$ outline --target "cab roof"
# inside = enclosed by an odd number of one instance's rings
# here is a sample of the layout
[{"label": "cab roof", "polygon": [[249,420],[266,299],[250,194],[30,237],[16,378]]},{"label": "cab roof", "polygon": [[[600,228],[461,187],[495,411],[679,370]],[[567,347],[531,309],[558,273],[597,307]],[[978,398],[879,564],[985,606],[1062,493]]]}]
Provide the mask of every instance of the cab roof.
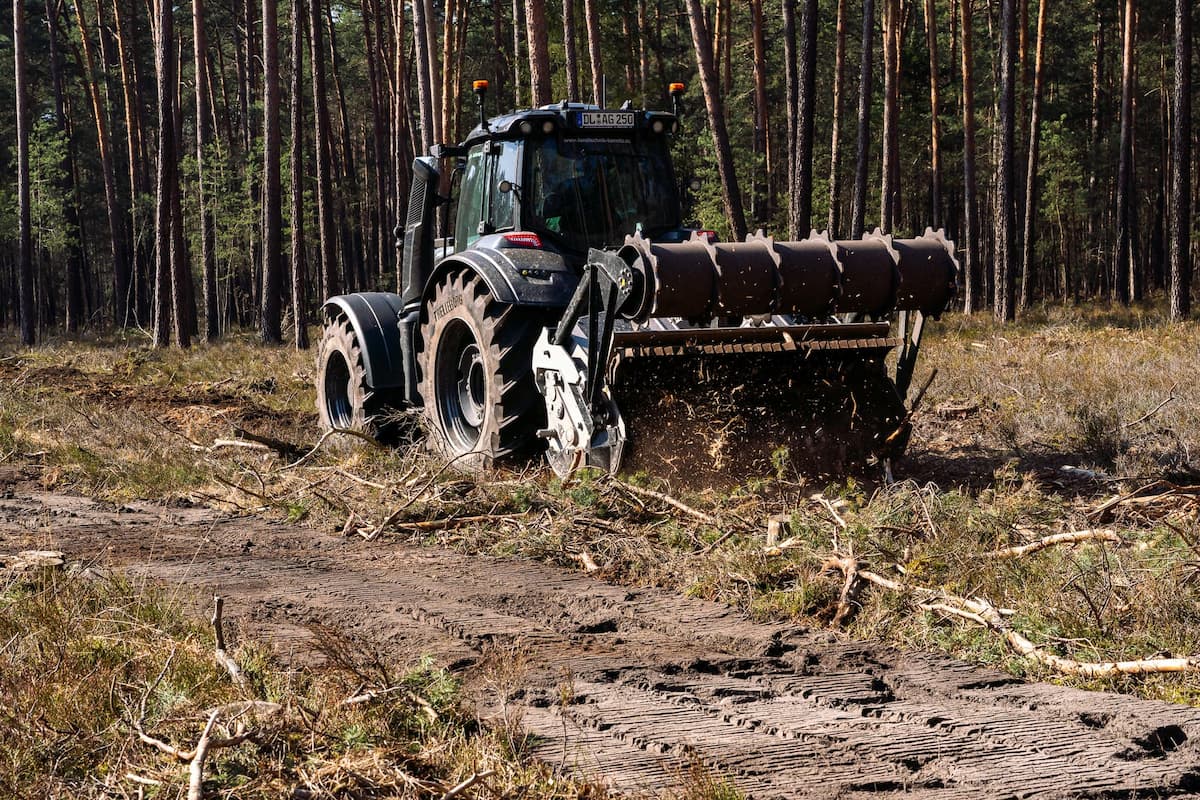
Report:
[{"label": "cab roof", "polygon": [[[517,110],[489,118],[486,126],[476,125],[460,146],[467,147],[489,138],[518,139],[537,133],[541,134],[557,130],[572,134],[602,130],[613,135],[631,135],[636,132],[659,134],[673,133],[679,128],[675,115],[668,112],[631,108],[629,102],[619,108],[602,108],[597,105],[563,102],[532,109]],[[553,126],[548,132],[544,127],[547,122]],[[662,125],[656,130],[656,122]]]}]

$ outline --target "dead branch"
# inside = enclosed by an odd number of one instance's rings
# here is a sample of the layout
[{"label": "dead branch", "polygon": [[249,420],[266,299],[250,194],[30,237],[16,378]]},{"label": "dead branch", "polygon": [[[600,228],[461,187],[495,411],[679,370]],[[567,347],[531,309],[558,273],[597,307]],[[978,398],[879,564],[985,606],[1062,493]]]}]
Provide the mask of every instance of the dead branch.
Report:
[{"label": "dead branch", "polygon": [[442,796],[441,800],[451,800],[479,781],[496,773],[491,769],[473,774],[469,777],[447,791]]},{"label": "dead branch", "polygon": [[857,599],[862,584],[858,581],[858,560],[853,558],[845,558],[842,567],[846,577],[839,597],[838,608],[833,619],[833,625],[841,625],[854,615],[857,604]]},{"label": "dead branch", "polygon": [[244,439],[264,446],[277,453],[281,458],[288,459],[293,458],[300,449],[297,445],[271,436],[255,433],[235,425],[234,430],[236,434]]},{"label": "dead branch", "polygon": [[1176,383],[1170,390],[1167,397],[1148,412],[1138,419],[1120,426],[1121,429],[1127,430],[1140,424],[1150,419],[1169,403],[1176,399],[1175,395]]},{"label": "dead branch", "polygon": [[1099,506],[1087,512],[1086,515],[1089,519],[1102,520],[1107,513],[1117,506],[1143,494],[1148,491],[1162,487],[1165,483],[1159,480],[1155,480],[1139,488],[1111,499],[1105,502]]},{"label": "dead branch", "polygon": [[219,595],[214,595],[214,609],[211,621],[214,631],[216,642],[214,656],[217,663],[226,669],[234,683],[240,688],[249,689],[249,682],[236,661],[226,653],[222,626],[223,598]]},{"label": "dead branch", "polygon": [[527,517],[530,512],[524,512],[488,514],[454,517],[454,516],[432,520],[406,521],[385,520],[380,526],[372,528],[368,527],[360,528],[358,532],[368,541],[373,541],[383,532],[386,527],[391,527],[403,530],[440,530],[456,528],[464,525],[482,522],[508,520]]},{"label": "dead branch", "polygon": [[585,549],[578,552],[569,554],[581,563],[587,572],[594,572],[600,569],[590,554]]},{"label": "dead branch", "polygon": [[405,691],[402,687],[395,686],[377,691],[360,692],[342,701],[341,705],[348,706],[364,704],[372,702],[382,697],[396,692]]},{"label": "dead branch", "polygon": [[206,449],[209,453],[218,449],[228,447],[236,447],[256,450],[270,452],[271,448],[262,443],[240,439],[223,439],[219,438],[214,440],[213,444]]},{"label": "dead branch", "polygon": [[643,497],[657,500],[701,521],[716,526],[720,521],[715,517],[692,507],[668,495],[654,490],[636,486],[623,481],[613,481],[626,490]]},{"label": "dead branch", "polygon": [[985,553],[989,558],[1005,559],[1016,558],[1060,545],[1074,544],[1089,541],[1104,541],[1120,544],[1124,541],[1116,532],[1109,529],[1088,529],[1077,531],[1049,535],[1033,542],[1022,545],[1001,548]]},{"label": "dead branch", "polygon": [[834,521],[840,528],[844,530],[848,528],[848,524],[838,513],[834,505],[826,497],[819,493],[814,495],[810,498],[824,507],[826,511],[830,514]]},{"label": "dead branch", "polygon": [[[1049,652],[1010,627],[1001,612],[988,601],[982,598],[969,599],[922,587],[901,583],[869,571],[858,569],[857,576],[861,579],[894,592],[910,594],[925,599],[917,604],[921,607],[979,624],[1002,636],[1011,649],[1020,655],[1063,674],[1094,678],[1105,678],[1114,676],[1193,671],[1200,669],[1200,658],[1163,658],[1126,661],[1086,662],[1059,656]],[[851,559],[835,555],[824,560],[823,567],[848,573],[858,565]]]},{"label": "dead branch", "polygon": [[190,762],[189,769],[189,779],[188,800],[203,800],[203,769],[210,745],[210,736],[219,714],[219,710],[214,710],[210,713],[205,727],[195,748],[193,757]]},{"label": "dead branch", "polygon": [[296,468],[306,463],[316,454],[329,438],[335,435],[348,435],[362,440],[377,448],[381,445],[371,436],[360,431],[344,428],[335,428],[324,432],[315,444],[305,453],[294,461],[276,470],[282,472]]},{"label": "dead branch", "polygon": [[137,784],[148,786],[153,786],[157,787],[163,785],[162,781],[142,776],[132,772],[127,772],[124,776],[125,779]]}]

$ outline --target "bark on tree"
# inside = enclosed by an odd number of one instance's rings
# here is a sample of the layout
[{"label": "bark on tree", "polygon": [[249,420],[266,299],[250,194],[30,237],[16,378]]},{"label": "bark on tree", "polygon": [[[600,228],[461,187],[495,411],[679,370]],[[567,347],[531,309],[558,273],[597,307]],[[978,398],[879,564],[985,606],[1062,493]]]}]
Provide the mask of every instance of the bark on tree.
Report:
[{"label": "bark on tree", "polygon": [[291,220],[290,257],[292,306],[294,329],[294,341],[297,349],[301,350],[309,348],[306,308],[306,258],[304,234],[304,203],[303,180],[305,172],[303,161],[303,89],[302,85],[303,63],[303,0],[291,0],[291,81],[290,85],[291,107],[290,111],[291,163]]},{"label": "bark on tree", "polygon": [[1175,0],[1175,42],[1173,94],[1171,196],[1168,238],[1169,264],[1170,316],[1173,321],[1184,321],[1190,314],[1190,291],[1192,272],[1190,232],[1191,214],[1192,126],[1192,83],[1191,79],[1192,57],[1191,24],[1192,0]]},{"label": "bark on tree", "polygon": [[[136,13],[122,11],[122,0],[112,0],[121,73],[128,168],[130,208],[136,212],[143,196],[150,192],[148,175],[145,126],[143,120],[142,78],[136,44]],[[138,230],[139,214],[132,215],[132,241],[138,244],[131,246],[127,255],[130,266],[130,306],[127,314],[138,324],[148,321],[150,305],[149,290],[150,252]]]},{"label": "bark on tree", "polygon": [[[309,48],[313,90],[314,146],[315,158],[319,268],[321,295],[326,298],[340,293],[339,271],[336,264],[331,177],[332,159],[331,124],[327,106],[321,0],[309,0]],[[429,110],[427,102],[423,107],[423,113]],[[414,14],[420,4],[414,2]],[[418,69],[424,60],[418,57]],[[418,48],[422,39],[417,39]]]},{"label": "bark on tree", "polygon": [[567,99],[571,102],[578,102],[580,97],[577,52],[574,0],[563,0],[563,27],[565,59],[565,66],[567,86]]},{"label": "bark on tree", "polygon": [[176,79],[176,59],[174,53],[173,9],[169,2],[159,2],[157,12],[157,25],[155,49],[158,107],[158,156],[156,182],[155,225],[155,298],[153,340],[156,346],[167,346],[170,340],[173,303],[171,290],[173,274],[171,260],[172,236],[172,193],[177,183],[175,128],[173,116]]},{"label": "bark on tree", "polygon": [[847,0],[838,0],[836,15],[836,36],[832,116],[830,138],[831,142],[830,159],[828,231],[833,238],[837,237],[841,222],[840,210],[841,206],[840,156],[841,122],[844,106],[846,31]]},{"label": "bark on tree", "polygon": [[[786,167],[787,193],[790,215],[790,205],[796,193],[796,171],[792,168],[791,161],[796,151],[798,115],[799,80],[797,62],[796,23],[795,14],[796,0],[782,0],[783,38],[784,63],[785,69],[786,143],[785,150],[787,157]],[[868,3],[873,0],[863,0]]]},{"label": "bark on tree", "polygon": [[797,125],[794,167],[796,171],[795,192],[791,198],[789,224],[791,236],[797,239],[808,234],[811,228],[813,167],[813,145],[815,122],[815,87],[817,44],[817,0],[804,0],[800,23],[799,60],[797,72],[798,91],[797,104]]},{"label": "bark on tree", "polygon": [[1035,61],[1029,127],[1028,157],[1026,174],[1023,225],[1023,239],[1019,301],[1019,310],[1027,309],[1031,298],[1031,285],[1034,270],[1035,220],[1037,212],[1037,176],[1039,152],[1040,119],[1043,79],[1044,49],[1044,37],[1046,20],[1047,0],[1038,0],[1038,24],[1035,47]]},{"label": "bark on tree", "polygon": [[942,172],[940,146],[941,135],[939,116],[940,107],[939,92],[939,63],[938,56],[936,10],[934,0],[924,0],[924,13],[930,77],[930,123],[931,213],[932,225],[935,229],[943,227],[942,216]]},{"label": "bark on tree", "polygon": [[994,313],[997,321],[1010,322],[1015,317],[1015,256],[1014,170],[1016,65],[1016,0],[1000,0],[1000,37],[998,123],[998,155],[996,187],[995,264],[994,284],[995,288]]},{"label": "bark on tree", "polygon": [[426,19],[424,4],[421,0],[415,0],[412,7],[416,66],[418,90],[418,100],[422,154],[426,154],[435,142],[435,136],[432,85],[428,47],[427,27],[432,22]]},{"label": "bark on tree", "polygon": [[861,45],[860,75],[857,118],[857,136],[855,184],[852,207],[850,235],[852,239],[860,239],[864,233],[868,170],[870,155],[870,138],[873,60],[874,0],[863,0],[863,15]]},{"label": "bark on tree", "polygon": [[527,23],[532,103],[533,107],[539,107],[553,102],[551,80],[548,31],[545,10],[545,0],[526,0]]},{"label": "bark on tree", "polygon": [[1120,115],[1120,134],[1116,208],[1117,238],[1116,259],[1113,271],[1116,299],[1127,306],[1131,299],[1132,282],[1134,278],[1132,238],[1136,213],[1133,198],[1134,181],[1133,170],[1133,98],[1134,86],[1133,67],[1136,15],[1136,0],[1125,0],[1123,19],[1122,97]]},{"label": "bark on tree", "polygon": [[[725,118],[724,106],[712,53],[711,40],[708,33],[700,0],[687,0],[689,22],[711,130],[727,219],[734,240],[742,241],[747,233],[745,218]],[[594,4],[595,0],[586,0],[590,4]]]},{"label": "bark on tree", "polygon": [[585,24],[587,30],[589,59],[592,81],[593,103],[603,105],[603,69],[599,14],[598,4],[601,0],[584,0]]},{"label": "bark on tree", "polygon": [[973,23],[972,12],[973,0],[961,0],[962,23],[961,40],[962,81],[962,112],[964,136],[963,160],[964,200],[963,241],[964,310],[968,313],[974,313],[983,307],[982,277],[979,256],[979,219],[976,180],[975,141],[976,127],[974,106]]},{"label": "bark on tree", "polygon": [[82,48],[85,83],[95,122],[97,134],[97,144],[101,165],[110,240],[110,251],[113,260],[114,318],[117,325],[123,327],[129,323],[130,267],[126,257],[125,234],[125,213],[117,193],[112,151],[107,120],[108,114],[101,97],[92,46],[84,16],[81,0],[75,0],[74,5]]},{"label": "bark on tree", "polygon": [[885,0],[883,41],[884,57],[884,91],[883,138],[880,227],[886,233],[891,233],[896,222],[899,188],[897,179],[899,152],[899,80],[900,76],[899,45],[901,21],[899,0]]},{"label": "bark on tree", "polygon": [[281,344],[282,228],[280,169],[281,146],[280,135],[280,89],[278,47],[277,0],[262,0],[263,67],[264,83],[263,149],[264,153],[263,180],[262,281],[260,331],[262,342],[269,344]]},{"label": "bark on tree", "polygon": [[77,210],[73,137],[67,116],[62,67],[58,46],[58,6],[54,0],[45,2],[48,52],[55,109],[55,125],[66,146],[60,166],[63,178],[58,187],[64,198],[63,212],[66,234],[70,241],[65,263],[66,291],[66,331],[70,334],[78,332],[84,319],[83,262],[82,239]]},{"label": "bark on tree", "polygon": [[33,284],[32,242],[30,196],[30,168],[29,155],[30,113],[27,83],[25,7],[23,0],[13,0],[13,41],[15,76],[17,147],[18,197],[18,284],[21,341],[28,347],[36,342],[36,323]]},{"label": "bark on tree", "polygon": [[[191,266],[186,249],[180,185],[177,172],[170,194],[171,234],[170,254],[171,274],[171,293],[173,308],[172,332],[174,344],[180,348],[188,348],[196,328],[194,290],[191,273]],[[172,107],[176,156],[182,140],[182,85],[177,83],[177,90]],[[175,76],[181,75],[183,58],[182,46],[180,42],[176,50]]]},{"label": "bark on tree", "polygon": [[750,0],[752,33],[754,121],[753,143],[754,161],[754,177],[751,214],[756,227],[764,227],[770,215],[768,200],[769,168],[767,162],[768,120],[766,63],[763,6],[763,0]]},{"label": "bark on tree", "polygon": [[210,120],[207,70],[208,66],[204,0],[193,0],[193,43],[195,86],[195,121],[197,164],[197,184],[196,195],[199,215],[201,259],[205,316],[204,341],[213,342],[219,337],[220,333],[217,299],[217,273],[213,216],[208,206],[205,181],[206,152],[210,143]]},{"label": "bark on tree", "polygon": [[434,104],[433,109],[433,143],[444,141],[444,134],[440,125],[441,118],[435,109],[441,94],[441,72],[438,61],[438,47],[434,8],[434,0],[414,0],[414,2],[422,2],[424,6],[426,49],[432,100]]},{"label": "bark on tree", "polygon": [[514,109],[522,107],[521,46],[524,38],[522,30],[525,22],[524,0],[512,0],[513,36],[513,77]]}]

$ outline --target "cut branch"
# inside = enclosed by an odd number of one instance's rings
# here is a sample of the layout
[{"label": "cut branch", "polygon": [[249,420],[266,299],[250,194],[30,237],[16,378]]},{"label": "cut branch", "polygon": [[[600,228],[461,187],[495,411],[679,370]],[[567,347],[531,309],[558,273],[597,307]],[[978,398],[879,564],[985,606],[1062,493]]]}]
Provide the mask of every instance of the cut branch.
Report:
[{"label": "cut branch", "polygon": [[1117,544],[1122,544],[1123,540],[1116,532],[1108,529],[1090,529],[1050,535],[1033,542],[1022,545],[1000,548],[987,553],[988,557],[1000,559],[1016,558],[1060,545],[1075,544],[1088,541],[1105,541]]},{"label": "cut branch", "polygon": [[214,598],[214,609],[211,621],[214,631],[216,642],[214,656],[217,663],[226,669],[234,683],[240,688],[249,689],[249,682],[237,662],[226,652],[222,626],[223,598],[217,594]]}]

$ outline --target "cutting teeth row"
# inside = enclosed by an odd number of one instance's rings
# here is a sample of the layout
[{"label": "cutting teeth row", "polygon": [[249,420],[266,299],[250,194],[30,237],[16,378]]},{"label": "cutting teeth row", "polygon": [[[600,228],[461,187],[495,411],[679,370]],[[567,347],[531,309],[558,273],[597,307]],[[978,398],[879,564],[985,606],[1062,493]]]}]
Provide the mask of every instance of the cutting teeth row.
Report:
[{"label": "cutting teeth row", "polygon": [[940,230],[927,229],[921,237],[900,239],[876,230],[859,240],[832,240],[827,233],[814,232],[801,241],[776,241],[758,231],[743,242],[713,243],[697,235],[682,243],[654,243],[638,234],[627,238],[621,255],[640,277],[639,289],[623,309],[626,316],[638,320],[659,317],[694,318],[767,314],[793,314],[817,319],[840,313],[859,313],[879,318],[896,310],[918,310],[935,317],[945,309],[955,293],[958,268],[953,245]]}]

